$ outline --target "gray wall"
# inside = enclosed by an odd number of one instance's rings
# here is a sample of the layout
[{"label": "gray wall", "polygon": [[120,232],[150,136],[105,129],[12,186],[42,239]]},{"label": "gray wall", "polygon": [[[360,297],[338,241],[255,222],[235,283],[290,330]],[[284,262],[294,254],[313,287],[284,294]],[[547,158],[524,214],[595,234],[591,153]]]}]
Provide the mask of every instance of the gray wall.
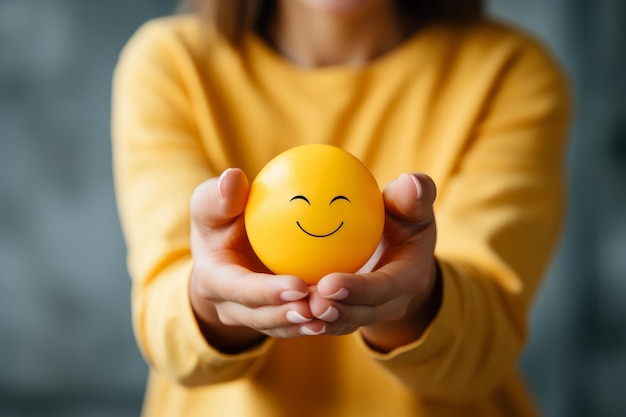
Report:
[{"label": "gray wall", "polygon": [[[115,209],[110,167],[109,104],[111,72],[121,46],[142,21],[171,12],[174,0],[0,0],[0,416],[137,416],[147,371],[132,337],[129,307],[129,282],[124,263],[124,248]],[[521,361],[537,399],[548,416],[615,416],[626,410],[624,395],[626,362],[626,185],[626,84],[622,73],[626,63],[626,2],[619,0],[491,0],[491,13],[534,32],[544,40],[570,72],[578,106],[569,155],[571,178],[569,223],[561,248],[533,310],[530,343]]]},{"label": "gray wall", "polygon": [[521,362],[536,395],[548,416],[626,416],[626,205],[626,80],[624,76],[626,61],[626,2],[622,0],[535,0],[531,1],[491,0],[493,13],[527,28],[542,37],[569,71],[574,91],[576,106],[569,156],[570,166],[570,210],[567,229],[562,246],[533,310],[531,341]]},{"label": "gray wall", "polygon": [[171,12],[173,0],[0,0],[0,416],[134,416],[138,414],[147,370],[133,340],[129,319],[129,280],[125,267],[124,246],[116,213],[111,176],[109,118],[111,73],[120,48],[139,24],[150,17]]}]

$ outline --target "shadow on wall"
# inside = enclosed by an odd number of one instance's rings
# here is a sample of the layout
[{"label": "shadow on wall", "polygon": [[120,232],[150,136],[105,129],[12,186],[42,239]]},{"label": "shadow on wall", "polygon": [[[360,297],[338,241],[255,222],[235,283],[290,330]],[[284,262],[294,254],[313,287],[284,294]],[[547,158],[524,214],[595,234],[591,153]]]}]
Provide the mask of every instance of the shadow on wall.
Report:
[{"label": "shadow on wall", "polygon": [[[110,81],[117,54],[132,32],[146,19],[167,14],[176,6],[173,0],[87,2],[79,0],[0,0],[0,130],[0,357],[0,416],[138,416],[147,370],[137,350],[130,327],[129,280],[125,266],[125,251],[117,217],[112,186],[109,129]],[[620,180],[626,177],[626,112],[626,85],[619,69],[625,67],[626,2],[567,0],[515,2],[492,0],[489,5],[495,14],[532,30],[547,42],[571,73],[578,104],[571,151],[571,208],[565,240],[533,312],[530,344],[521,362],[537,398],[548,416],[614,416],[626,408],[620,384],[626,369],[626,307],[626,194]]]}]

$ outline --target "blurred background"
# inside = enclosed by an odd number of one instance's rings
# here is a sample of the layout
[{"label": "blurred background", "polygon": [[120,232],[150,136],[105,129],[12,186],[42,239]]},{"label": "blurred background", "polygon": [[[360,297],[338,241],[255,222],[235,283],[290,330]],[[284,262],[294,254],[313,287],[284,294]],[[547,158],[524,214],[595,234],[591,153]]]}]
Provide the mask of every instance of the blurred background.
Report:
[{"label": "blurred background", "polygon": [[[111,174],[109,118],[111,73],[122,45],[144,20],[172,13],[175,0],[0,0],[0,417],[27,416],[138,416],[147,370],[131,335],[129,298],[130,283],[125,266],[125,250],[115,208]],[[490,0],[487,5],[490,13],[537,35],[546,43],[570,74],[577,103],[569,155],[570,187],[570,212],[564,239],[533,309],[529,344],[520,362],[530,386],[547,417],[626,416],[626,202],[626,0]]]}]

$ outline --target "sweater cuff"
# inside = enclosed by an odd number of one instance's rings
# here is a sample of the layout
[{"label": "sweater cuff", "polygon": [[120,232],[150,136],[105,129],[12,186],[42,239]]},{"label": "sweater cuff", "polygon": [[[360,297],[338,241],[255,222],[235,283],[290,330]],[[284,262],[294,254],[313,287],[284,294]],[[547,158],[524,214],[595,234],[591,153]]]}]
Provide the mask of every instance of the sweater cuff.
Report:
[{"label": "sweater cuff", "polygon": [[188,336],[190,344],[195,352],[202,361],[211,362],[213,367],[221,368],[226,367],[231,363],[253,360],[263,356],[269,349],[273,343],[273,339],[268,337],[261,342],[242,352],[234,354],[225,353],[212,346],[205,338],[201,330],[192,307],[189,295],[189,287],[192,274],[193,262],[189,261],[185,271],[186,281],[183,291],[180,292],[181,320],[181,326],[185,334]]},{"label": "sweater cuff", "polygon": [[461,306],[459,302],[459,294],[458,283],[455,278],[459,274],[453,266],[442,260],[438,260],[441,274],[442,300],[438,313],[419,339],[406,345],[397,348],[387,353],[382,353],[372,349],[363,338],[360,332],[355,333],[358,343],[372,358],[381,363],[398,364],[409,363],[416,364],[427,361],[431,358],[442,352],[449,343],[460,323]]}]

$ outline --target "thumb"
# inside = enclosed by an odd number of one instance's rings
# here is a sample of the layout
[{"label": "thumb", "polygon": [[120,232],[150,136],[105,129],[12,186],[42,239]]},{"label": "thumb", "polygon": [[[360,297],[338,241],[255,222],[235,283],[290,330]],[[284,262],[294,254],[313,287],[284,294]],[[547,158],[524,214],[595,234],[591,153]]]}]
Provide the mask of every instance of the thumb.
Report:
[{"label": "thumb", "polygon": [[243,212],[246,204],[249,188],[248,180],[245,174],[241,169],[235,168],[228,168],[217,178],[213,178],[206,181],[199,185],[194,191],[191,200],[191,219],[193,224],[198,227],[205,230],[223,227],[229,224]]},{"label": "thumb", "polygon": [[435,200],[437,192],[435,183],[428,175],[421,173],[403,173],[398,178],[387,185],[383,191],[383,196],[386,209],[389,215],[396,218],[417,223],[428,222],[432,220],[433,214],[432,206]]}]

